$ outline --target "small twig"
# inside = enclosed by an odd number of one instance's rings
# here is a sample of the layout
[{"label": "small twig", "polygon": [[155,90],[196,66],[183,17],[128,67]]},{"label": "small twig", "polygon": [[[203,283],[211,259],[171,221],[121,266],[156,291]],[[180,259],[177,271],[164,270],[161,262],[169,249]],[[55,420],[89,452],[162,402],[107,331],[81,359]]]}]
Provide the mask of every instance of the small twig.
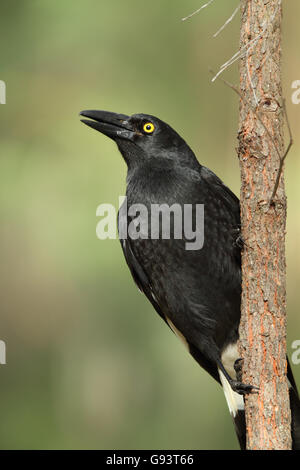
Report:
[{"label": "small twig", "polygon": [[[283,100],[283,108],[287,124],[289,135],[290,140],[288,145],[283,155],[281,155],[279,150],[275,142],[273,137],[261,118],[259,112],[257,108],[253,108],[251,104],[242,94],[238,88],[229,82],[220,77],[216,77],[221,81],[227,86],[233,90],[249,108],[259,121],[264,128],[269,138],[272,143],[277,154],[280,162],[278,171],[276,179],[271,198],[270,197],[269,207],[274,203],[274,199],[276,195],[280,180],[285,160],[293,144],[293,140],[291,128],[287,113],[286,108],[285,100]],[[209,71],[213,74],[215,73],[212,70]]]},{"label": "small twig", "polygon": [[237,7],[234,11],[233,13],[219,29],[213,36],[214,38],[218,36],[220,32],[224,30],[227,25],[233,20],[240,8],[240,2],[239,0],[239,5]]},{"label": "small twig", "polygon": [[255,100],[256,106],[257,108],[259,104],[258,101],[255,90],[252,80],[251,73],[250,75],[250,70],[248,60],[248,54],[249,52],[247,50],[246,61],[246,65],[248,78],[250,83],[254,98]]},{"label": "small twig", "polygon": [[[264,128],[274,147],[278,155],[279,159],[281,158],[280,152],[279,151],[269,130],[264,123],[259,115],[257,108],[253,108],[253,107],[249,101],[244,97],[238,88],[229,82],[220,77],[217,77],[217,78],[234,91],[235,91],[244,103],[246,105],[247,105],[252,112],[257,118],[261,124]],[[210,71],[212,74],[214,73],[211,69]]]},{"label": "small twig", "polygon": [[209,0],[206,4],[202,5],[199,9],[195,11],[186,17],[182,18],[182,21],[184,21],[192,17],[198,13],[203,9],[211,4],[214,0]]},{"label": "small twig", "polygon": [[226,63],[222,65],[216,75],[212,78],[212,82],[213,82],[230,66],[238,60],[248,54],[249,51],[256,43],[262,36],[265,32],[270,24],[272,24],[280,8],[282,1],[283,0],[278,0],[278,5],[276,10],[271,18],[270,22],[269,23],[266,19],[263,24],[261,33],[251,40],[250,40],[248,44],[244,46],[231,57]]},{"label": "small twig", "polygon": [[278,171],[275,183],[270,201],[270,204],[272,204],[276,195],[279,186],[280,178],[282,173],[285,160],[293,144],[293,138],[290,124],[286,108],[286,103],[284,98],[283,103],[283,108],[286,120],[288,130],[289,134],[289,139],[290,139],[287,147],[284,153],[280,158],[280,162]]},{"label": "small twig", "polygon": [[264,33],[264,29],[260,34],[248,42],[247,47],[245,46],[239,50],[226,62],[222,65],[221,66],[217,74],[212,78],[212,82],[213,82],[230,66],[235,62],[241,58],[246,54],[248,53],[251,47],[255,45],[255,44],[262,35]]}]

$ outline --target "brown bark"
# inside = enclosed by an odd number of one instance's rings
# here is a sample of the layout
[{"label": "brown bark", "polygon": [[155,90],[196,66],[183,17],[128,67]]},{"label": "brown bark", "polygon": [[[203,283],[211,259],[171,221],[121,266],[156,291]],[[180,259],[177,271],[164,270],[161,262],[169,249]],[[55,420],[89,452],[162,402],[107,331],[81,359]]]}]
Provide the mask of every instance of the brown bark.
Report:
[{"label": "brown bark", "polygon": [[272,195],[280,162],[278,152],[283,155],[283,126],[284,118],[281,81],[281,23],[282,19],[281,0],[241,0],[241,35],[240,44],[241,50],[249,49],[240,62],[240,88],[242,98],[240,102],[239,155],[242,185],[241,190],[241,207],[242,235],[246,244],[243,251],[242,264],[243,285],[242,300],[242,314],[240,328],[240,352],[244,359],[243,374],[243,381],[259,387],[259,392],[246,396],[247,449],[291,449],[289,396],[286,375],[286,292],[285,279],[286,275],[285,256],[286,199],[283,173],[272,205],[270,200]]}]

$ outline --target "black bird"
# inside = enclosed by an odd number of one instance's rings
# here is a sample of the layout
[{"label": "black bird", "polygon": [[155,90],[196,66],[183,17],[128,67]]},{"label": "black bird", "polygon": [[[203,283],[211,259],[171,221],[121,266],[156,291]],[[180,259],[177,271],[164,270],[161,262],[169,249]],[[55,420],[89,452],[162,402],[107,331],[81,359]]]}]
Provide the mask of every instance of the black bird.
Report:
[{"label": "black bird", "polygon": [[[126,261],[137,286],[147,297],[157,312],[173,331],[184,343],[195,360],[214,378],[222,384],[229,409],[233,417],[241,448],[245,448],[245,423],[243,394],[252,392],[256,388],[241,382],[239,372],[241,364],[237,350],[238,330],[240,318],[241,276],[240,210],[238,199],[213,172],[199,163],[190,147],[170,126],[154,116],[143,114],[137,114],[130,116],[103,111],[90,110],[79,113],[90,120],[81,121],[115,141],[128,167],[126,196],[128,207],[142,203],[150,214],[154,205],[183,209],[189,204],[192,208],[191,217],[195,234],[198,230],[196,206],[204,204],[204,242],[199,249],[187,249],[187,238],[184,231],[181,237],[175,237],[175,212],[170,211],[171,230],[169,239],[163,237],[161,221],[158,237],[151,238],[151,216],[138,217],[121,207],[118,218],[119,233],[128,235],[120,240]],[[292,416],[292,427],[293,447],[300,450],[300,406],[298,394],[290,367],[288,367]],[[131,237],[126,228],[138,221],[142,228],[139,237]]]}]

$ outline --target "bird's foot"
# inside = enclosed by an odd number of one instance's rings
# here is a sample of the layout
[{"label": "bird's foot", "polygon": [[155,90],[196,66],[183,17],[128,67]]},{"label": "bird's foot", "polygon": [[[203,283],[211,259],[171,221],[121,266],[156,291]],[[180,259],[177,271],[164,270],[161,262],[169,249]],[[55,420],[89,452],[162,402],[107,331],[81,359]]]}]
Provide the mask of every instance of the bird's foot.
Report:
[{"label": "bird's foot", "polygon": [[240,381],[236,380],[231,380],[230,384],[233,391],[234,391],[241,395],[246,395],[259,390],[259,388],[255,386],[248,384],[246,384]]},{"label": "bird's foot", "polygon": [[248,384],[244,384],[242,381],[242,374],[243,364],[244,362],[243,358],[238,358],[234,363],[234,369],[236,373],[236,380],[232,380],[230,384],[233,390],[238,393],[242,395],[245,395],[259,390],[259,388],[255,386]]},{"label": "bird's foot", "polygon": [[234,368],[236,375],[236,379],[238,382],[242,382],[242,374],[243,362],[244,362],[243,358],[238,358],[234,363]]},{"label": "bird's foot", "polygon": [[233,244],[235,245],[233,246],[239,247],[237,248],[243,249],[245,245],[246,246],[247,246],[242,236],[240,235],[238,235]]},{"label": "bird's foot", "polygon": [[233,235],[234,233],[234,237],[233,246],[237,247],[241,249],[246,245],[246,244],[241,234],[241,230],[240,227],[238,227],[233,229],[232,230]]}]

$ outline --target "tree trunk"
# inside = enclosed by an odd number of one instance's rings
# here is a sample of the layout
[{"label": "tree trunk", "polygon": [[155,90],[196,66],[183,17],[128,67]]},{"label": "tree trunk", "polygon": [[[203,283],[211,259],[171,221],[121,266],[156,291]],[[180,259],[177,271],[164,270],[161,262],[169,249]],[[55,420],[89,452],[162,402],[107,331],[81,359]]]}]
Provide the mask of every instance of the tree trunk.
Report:
[{"label": "tree trunk", "polygon": [[243,382],[259,387],[259,393],[252,393],[246,397],[247,449],[291,449],[290,411],[286,370],[286,283],[285,246],[286,200],[283,173],[275,197],[271,200],[280,163],[278,153],[283,154],[283,135],[284,109],[281,82],[281,30],[282,12],[280,0],[241,0],[241,31],[240,48],[245,52],[240,61],[240,88],[242,98],[240,102],[239,153],[242,186],[241,191],[241,208],[242,236],[245,243],[242,259],[243,290],[242,295],[242,312],[240,328],[240,351],[243,358]]}]

